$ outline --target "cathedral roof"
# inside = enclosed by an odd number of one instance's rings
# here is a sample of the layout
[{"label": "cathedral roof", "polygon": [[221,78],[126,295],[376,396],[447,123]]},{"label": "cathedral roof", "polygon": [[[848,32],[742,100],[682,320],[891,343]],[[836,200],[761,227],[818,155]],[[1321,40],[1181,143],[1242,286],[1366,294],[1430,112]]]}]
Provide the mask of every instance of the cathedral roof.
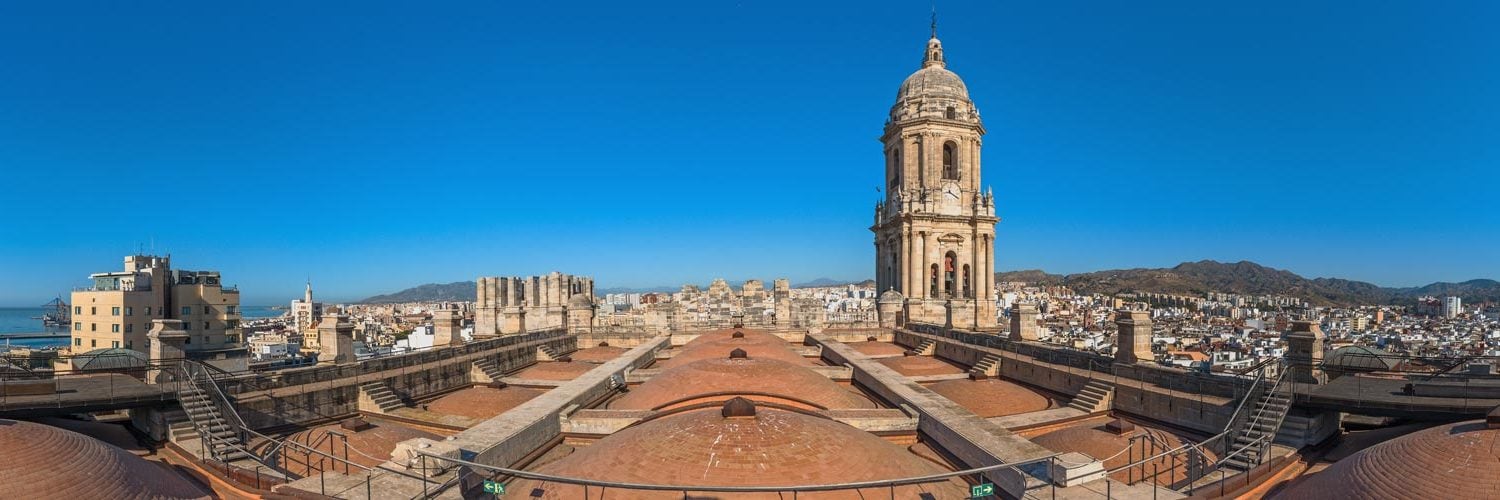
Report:
[{"label": "cathedral roof", "polygon": [[[638,483],[676,485],[759,486],[824,484],[914,477],[941,472],[943,470],[874,435],[830,419],[771,408],[749,406],[740,401],[736,407],[695,409],[647,420],[609,436],[562,459],[538,468],[538,472],[581,478]],[[582,488],[553,482],[543,483],[526,481],[517,490],[525,493],[540,485],[543,498],[582,498]],[[660,492],[611,489],[606,497],[625,499],[671,497]],[[917,498],[921,492],[953,487],[941,482],[935,485],[898,487],[894,493],[899,498]],[[767,498],[766,494],[730,494],[712,494],[714,498]],[[963,493],[941,489],[938,498],[957,498]],[[884,488],[864,493],[878,499],[889,492]],[[828,496],[850,499],[850,491]]]},{"label": "cathedral roof", "polygon": [[1368,448],[1336,462],[1328,468],[1292,483],[1275,496],[1281,498],[1493,498],[1500,484],[1500,429],[1488,428],[1485,420],[1472,420],[1438,426],[1406,435]]},{"label": "cathedral roof", "polygon": [[746,358],[731,358],[729,352],[721,351],[716,359],[706,359],[665,370],[610,404],[614,409],[646,409],[673,408],[706,401],[721,401],[732,396],[744,396],[753,400],[770,402],[804,408],[833,409],[872,408],[872,403],[820,374],[804,367],[772,359],[755,359],[753,353]]},{"label": "cathedral roof", "polygon": [[30,422],[0,419],[0,477],[5,478],[6,490],[0,497],[15,498],[82,498],[106,495],[112,498],[139,499],[209,498],[208,492],[165,468],[98,440],[70,431]]}]

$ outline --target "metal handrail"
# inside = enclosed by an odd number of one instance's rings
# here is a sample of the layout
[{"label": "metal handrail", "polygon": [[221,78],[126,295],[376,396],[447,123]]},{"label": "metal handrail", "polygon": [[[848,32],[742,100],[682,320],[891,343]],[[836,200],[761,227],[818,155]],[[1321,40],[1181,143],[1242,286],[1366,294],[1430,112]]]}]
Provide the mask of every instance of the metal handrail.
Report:
[{"label": "metal handrail", "polygon": [[[1030,475],[1020,467],[1056,462],[1062,454],[1056,453],[1016,463],[998,464],[964,470],[889,480],[878,480],[818,485],[763,486],[744,486],[670,485],[620,482],[568,477],[501,467],[433,454],[420,450],[412,450],[424,460],[428,458],[520,478],[574,485],[635,490],[664,491],[686,491],[736,493],[806,492],[843,490],[888,487],[930,483],[946,480],[950,478],[1008,469],[1023,475]],[[420,468],[426,481],[428,468],[424,463]]]}]

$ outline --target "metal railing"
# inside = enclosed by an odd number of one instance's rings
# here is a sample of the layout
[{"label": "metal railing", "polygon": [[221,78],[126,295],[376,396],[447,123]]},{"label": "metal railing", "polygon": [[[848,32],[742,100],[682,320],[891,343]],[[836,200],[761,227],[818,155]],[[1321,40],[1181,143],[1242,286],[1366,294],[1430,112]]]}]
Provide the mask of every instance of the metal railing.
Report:
[{"label": "metal railing", "polygon": [[[432,498],[457,485],[468,484],[466,475],[476,475],[489,480],[498,480],[503,483],[523,479],[543,482],[542,489],[547,482],[584,488],[587,495],[597,491],[601,498],[608,498],[608,490],[679,492],[686,498],[692,493],[790,493],[794,496],[799,493],[869,490],[888,490],[891,498],[896,499],[896,487],[941,483],[956,479],[964,480],[977,479],[983,483],[985,475],[1003,471],[1015,474],[1015,478],[1022,481],[1035,475],[1033,469],[1044,465],[1049,472],[1055,470],[1058,463],[1068,463],[1055,454],[1015,463],[1003,464],[905,478],[813,485],[759,486],[674,485],[637,483],[569,477],[495,466],[415,450],[419,463],[412,467],[419,471],[424,488],[420,499]],[[1057,483],[1048,481],[1052,496],[1056,496]],[[457,467],[457,473],[444,477],[446,470]],[[861,498],[873,498],[865,494],[861,493]]]}]

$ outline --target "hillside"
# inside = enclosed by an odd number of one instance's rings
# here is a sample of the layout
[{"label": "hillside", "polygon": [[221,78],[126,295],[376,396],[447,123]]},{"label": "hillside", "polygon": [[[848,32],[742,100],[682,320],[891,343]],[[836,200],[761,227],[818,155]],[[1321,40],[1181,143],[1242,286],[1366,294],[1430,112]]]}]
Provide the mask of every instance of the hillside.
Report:
[{"label": "hillside", "polygon": [[1458,283],[1434,283],[1422,287],[1402,288],[1381,287],[1369,283],[1336,278],[1308,279],[1288,271],[1271,268],[1247,261],[1228,263],[1205,260],[1197,262],[1186,262],[1171,268],[1110,270],[1068,275],[1049,274],[1039,270],[1016,271],[997,273],[996,279],[1000,281],[1019,281],[1050,285],[1066,285],[1082,293],[1112,294],[1136,291],[1198,296],[1211,291],[1252,295],[1273,294],[1302,298],[1315,305],[1408,304],[1423,295],[1458,295],[1467,302],[1500,301],[1500,283],[1486,278]]},{"label": "hillside", "polygon": [[457,301],[476,301],[476,281],[461,281],[444,284],[426,284],[389,294],[372,296],[361,301],[359,303],[372,304],[415,302]]}]

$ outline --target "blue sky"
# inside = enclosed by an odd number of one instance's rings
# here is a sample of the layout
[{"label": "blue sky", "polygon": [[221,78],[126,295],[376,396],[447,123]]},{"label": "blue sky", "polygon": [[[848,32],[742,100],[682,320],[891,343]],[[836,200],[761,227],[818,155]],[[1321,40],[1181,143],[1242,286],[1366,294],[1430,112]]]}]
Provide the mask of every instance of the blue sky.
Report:
[{"label": "blue sky", "polygon": [[[328,299],[352,299],[422,283],[560,271],[593,275],[603,287],[705,282],[714,277],[862,278],[872,276],[871,211],[883,166],[877,136],[900,81],[918,67],[927,32],[928,2],[410,2],[163,2],[6,2],[0,13],[0,201],[0,305],[37,305],[146,244],[172,255],[179,268],[221,270],[253,303],[279,303],[298,295],[305,277]],[[1310,276],[1337,276],[1395,286],[1500,275],[1500,212],[1494,197],[1500,178],[1500,41],[1492,30],[1500,5],[1493,2],[973,2],[940,2],[940,31],[952,69],[964,77],[988,127],[982,173],[998,199],[997,267],[1069,273],[1111,268],[1169,266],[1188,259],[1251,260]]]}]

